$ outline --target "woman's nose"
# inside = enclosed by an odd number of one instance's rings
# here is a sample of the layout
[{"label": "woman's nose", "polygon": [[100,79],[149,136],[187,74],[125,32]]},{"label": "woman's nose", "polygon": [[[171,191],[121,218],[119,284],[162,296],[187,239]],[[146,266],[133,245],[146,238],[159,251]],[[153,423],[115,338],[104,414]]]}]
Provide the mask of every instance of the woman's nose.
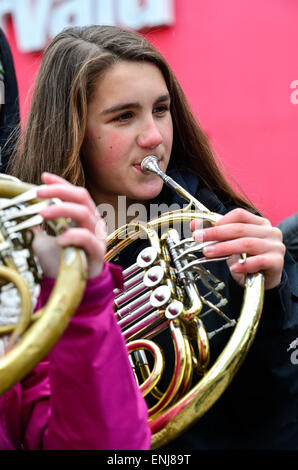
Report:
[{"label": "woman's nose", "polygon": [[147,122],[143,129],[140,132],[137,138],[137,142],[140,147],[153,149],[155,148],[162,143],[162,136],[156,124],[153,119],[149,121],[151,122]]}]

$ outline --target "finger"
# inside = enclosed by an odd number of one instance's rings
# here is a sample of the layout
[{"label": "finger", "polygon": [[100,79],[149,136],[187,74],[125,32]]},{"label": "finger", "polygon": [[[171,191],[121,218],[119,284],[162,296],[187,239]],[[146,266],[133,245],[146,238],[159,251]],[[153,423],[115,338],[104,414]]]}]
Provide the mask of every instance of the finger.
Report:
[{"label": "finger", "polygon": [[247,258],[245,263],[235,263],[230,266],[230,270],[235,273],[254,273],[258,272],[269,273],[270,278],[271,277],[281,273],[283,265],[283,257],[278,253],[264,253],[257,256]]},{"label": "finger", "polygon": [[54,184],[56,183],[68,185],[72,186],[70,185],[72,184],[63,178],[55,174],[47,172],[43,172],[42,175],[42,180],[47,184]]},{"label": "finger", "polygon": [[37,190],[37,196],[43,198],[58,198],[65,201],[86,205],[92,213],[96,211],[96,207],[88,192],[85,188],[75,186],[70,184],[52,184],[38,189]]},{"label": "finger", "polygon": [[106,240],[108,234],[107,229],[107,225],[103,218],[101,217],[100,216],[97,220],[95,228],[95,235],[98,239],[102,240]]},{"label": "finger", "polygon": [[203,230],[204,226],[204,221],[200,219],[195,219],[190,221],[190,227],[191,231],[199,230]]},{"label": "finger", "polygon": [[279,241],[265,239],[261,238],[251,238],[247,237],[239,239],[226,241],[222,242],[212,245],[206,246],[203,250],[203,254],[207,257],[218,257],[229,256],[237,254],[245,253],[248,255],[253,256],[257,255],[271,251],[274,252],[282,251],[282,245]]},{"label": "finger", "polygon": [[98,221],[98,215],[96,218],[96,214],[91,213],[87,207],[83,205],[69,202],[58,204],[59,205],[54,204],[40,211],[40,215],[46,220],[55,219],[59,217],[63,217],[70,218],[82,227],[87,228],[93,232]]},{"label": "finger", "polygon": [[70,228],[62,235],[56,238],[57,242],[60,246],[69,246],[71,245],[80,247],[85,250],[89,257],[91,257],[93,261],[102,261],[105,253],[105,243],[104,239],[100,240],[93,234],[87,229],[83,228]]},{"label": "finger", "polygon": [[219,226],[217,225],[213,227],[202,230],[195,230],[193,233],[193,237],[195,241],[208,241],[215,240],[219,241],[226,240],[230,240],[247,237],[264,238],[270,238],[282,241],[282,233],[278,228],[267,225],[260,225],[240,223],[232,223],[230,224],[221,225]]},{"label": "finger", "polygon": [[63,247],[72,246],[76,246],[82,249],[86,252],[88,264],[88,278],[93,278],[99,275],[102,271],[104,264],[104,258],[106,245],[104,240],[98,240],[89,230],[81,228],[77,228],[75,229],[70,229],[61,236],[57,237],[57,241],[59,246]]},{"label": "finger", "polygon": [[[219,219],[215,226],[219,226],[228,224],[237,223],[250,224],[259,225],[272,226],[269,220],[259,216],[241,208],[236,209],[231,211],[226,214]],[[194,231],[203,228],[203,222],[200,220],[193,220],[190,224],[191,230]],[[210,231],[210,228],[205,229]]]},{"label": "finger", "polygon": [[260,225],[264,225],[271,226],[271,224],[269,220],[260,216],[250,212],[247,210],[241,208],[237,208],[229,212],[222,217],[220,219],[216,224],[217,226],[226,224],[239,222],[240,223]]}]

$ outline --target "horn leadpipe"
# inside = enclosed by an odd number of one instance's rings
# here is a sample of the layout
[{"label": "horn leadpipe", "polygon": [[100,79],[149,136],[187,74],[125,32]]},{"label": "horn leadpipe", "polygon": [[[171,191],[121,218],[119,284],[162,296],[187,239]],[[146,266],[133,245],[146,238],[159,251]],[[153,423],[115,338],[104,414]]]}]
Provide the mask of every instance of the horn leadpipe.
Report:
[{"label": "horn leadpipe", "polygon": [[[168,186],[194,205],[197,210],[210,214],[208,208],[195,198],[187,191],[170,177],[161,170],[158,165],[158,160],[156,156],[152,155],[144,158],[141,163],[141,169],[143,173],[150,172],[154,173],[161,177],[167,186]],[[241,253],[238,263],[245,263],[247,256],[245,253]]]},{"label": "horn leadpipe", "polygon": [[158,164],[158,160],[156,156],[152,155],[153,156],[148,156],[143,159],[141,163],[141,169],[143,173],[150,172],[154,173],[160,177],[164,182],[168,186],[194,205],[196,209],[205,212],[211,212],[205,206],[196,199],[187,191],[181,186],[177,183],[169,176],[164,173],[160,168]]}]

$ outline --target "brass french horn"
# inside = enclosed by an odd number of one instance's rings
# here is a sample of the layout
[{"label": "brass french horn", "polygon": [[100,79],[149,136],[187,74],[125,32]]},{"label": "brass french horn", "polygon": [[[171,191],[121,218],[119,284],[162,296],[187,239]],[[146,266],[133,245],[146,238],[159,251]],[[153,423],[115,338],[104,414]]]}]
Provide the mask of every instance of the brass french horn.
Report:
[{"label": "brass french horn", "polygon": [[[31,369],[48,353],[63,333],[84,292],[86,280],[86,261],[84,252],[78,248],[70,247],[61,250],[59,272],[51,295],[47,303],[40,311],[33,314],[32,295],[30,289],[40,281],[41,277],[40,269],[32,248],[33,235],[32,228],[43,223],[43,219],[39,214],[40,210],[50,204],[59,203],[58,199],[44,200],[38,199],[36,195],[36,186],[23,183],[16,178],[0,174],[0,255],[1,259],[0,272],[1,295],[6,292],[9,296],[13,289],[15,297],[19,299],[19,317],[14,323],[4,322],[0,311],[0,339],[5,346],[5,354],[0,357],[0,396],[28,374]],[[68,225],[68,220],[59,218],[49,224],[51,229],[57,235],[63,232]]]},{"label": "brass french horn", "polygon": [[[135,262],[124,271],[124,290],[116,292],[115,307],[119,325],[126,341],[133,369],[143,395],[149,398],[149,422],[152,432],[152,449],[161,447],[177,437],[212,406],[228,386],[243,360],[254,338],[262,311],[264,283],[262,274],[246,275],[242,307],[237,321],[228,317],[223,311],[227,300],[222,293],[224,285],[205,265],[211,261],[202,256],[203,243],[195,243],[191,237],[180,239],[178,227],[196,218],[204,224],[215,224],[221,216],[211,212],[159,168],[156,157],[151,156],[144,159],[141,166],[143,172],[153,172],[163,179],[166,184],[188,201],[187,207],[164,214],[146,223],[142,222],[124,225],[108,237],[106,260],[113,261],[134,242],[147,238],[147,246],[140,251]],[[204,322],[208,314],[218,315],[223,324],[218,330],[230,328],[232,332],[228,342],[214,363],[209,367],[211,338],[219,331],[207,331]],[[166,328],[172,338],[175,363],[171,380],[161,390],[159,384],[162,379],[166,361],[157,339]],[[199,293],[203,285],[207,293]],[[245,254],[240,259],[245,262]],[[212,260],[221,262],[223,259]]]}]

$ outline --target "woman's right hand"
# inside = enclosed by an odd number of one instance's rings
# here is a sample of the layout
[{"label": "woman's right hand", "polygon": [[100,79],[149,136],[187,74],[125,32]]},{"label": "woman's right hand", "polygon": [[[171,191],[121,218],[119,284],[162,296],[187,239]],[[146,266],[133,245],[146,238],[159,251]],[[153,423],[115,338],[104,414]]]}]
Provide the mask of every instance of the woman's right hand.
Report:
[{"label": "woman's right hand", "polygon": [[56,237],[52,237],[37,230],[34,242],[34,249],[39,259],[44,274],[49,277],[56,277],[59,264],[61,247],[72,246],[76,246],[82,248],[86,253],[88,265],[88,278],[93,278],[97,276],[102,272],[106,247],[106,227],[105,223],[98,213],[95,204],[87,190],[81,187],[75,186],[58,176],[50,173],[43,173],[42,177],[43,181],[47,186],[37,189],[37,196],[40,198],[58,198],[62,201],[59,205],[54,204],[42,210],[39,214],[46,220],[51,220],[60,217],[71,218],[77,226],[68,228],[63,234]]}]

